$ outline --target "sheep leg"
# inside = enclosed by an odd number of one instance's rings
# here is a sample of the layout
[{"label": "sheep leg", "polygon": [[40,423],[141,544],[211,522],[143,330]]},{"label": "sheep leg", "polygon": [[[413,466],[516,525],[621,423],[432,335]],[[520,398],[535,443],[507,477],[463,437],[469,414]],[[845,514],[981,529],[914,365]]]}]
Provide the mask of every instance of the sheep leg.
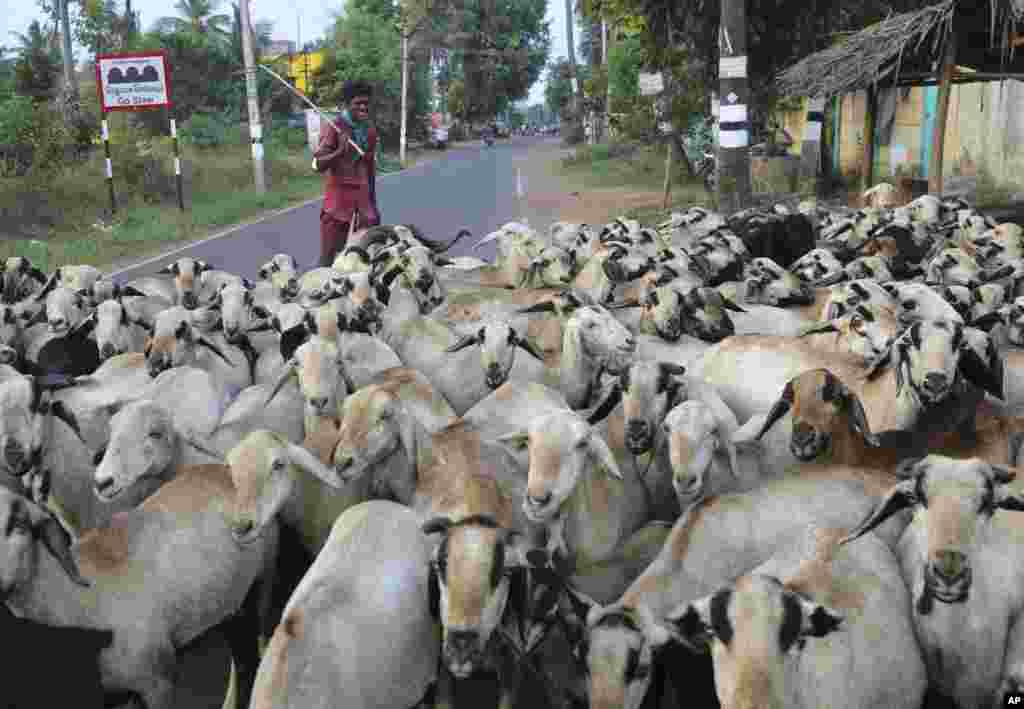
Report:
[{"label": "sheep leg", "polygon": [[264,598],[267,594],[263,587],[267,582],[259,579],[251,587],[239,612],[224,622],[222,626],[229,644],[234,662],[237,688],[236,693],[238,707],[248,707],[255,677],[260,662],[259,643],[261,612],[264,606]]},{"label": "sheep leg", "polygon": [[439,665],[437,677],[433,694],[433,705],[434,709],[454,709],[455,705],[455,689],[454,678],[443,664],[443,660],[439,660]]}]

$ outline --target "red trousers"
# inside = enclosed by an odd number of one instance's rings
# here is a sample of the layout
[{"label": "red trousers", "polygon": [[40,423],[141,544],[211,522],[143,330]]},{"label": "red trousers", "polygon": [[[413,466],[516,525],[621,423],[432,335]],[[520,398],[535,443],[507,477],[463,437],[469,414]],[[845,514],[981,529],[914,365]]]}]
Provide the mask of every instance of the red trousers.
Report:
[{"label": "red trousers", "polygon": [[337,220],[325,211],[321,211],[320,220],[320,254],[319,267],[330,267],[336,257],[346,246],[350,226],[348,222],[342,222]]},{"label": "red trousers", "polygon": [[[350,228],[349,222],[343,222],[322,210],[320,216],[320,267],[330,267],[336,257],[346,246]],[[368,220],[361,212],[356,226],[356,230],[378,225],[380,220],[374,209]]]}]

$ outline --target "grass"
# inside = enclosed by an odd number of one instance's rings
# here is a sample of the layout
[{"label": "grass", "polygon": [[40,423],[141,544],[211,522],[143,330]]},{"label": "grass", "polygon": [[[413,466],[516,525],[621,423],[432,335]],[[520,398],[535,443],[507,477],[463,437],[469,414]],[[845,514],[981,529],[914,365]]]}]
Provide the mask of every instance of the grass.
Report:
[{"label": "grass", "polygon": [[[311,171],[307,148],[268,144],[265,155],[266,194],[255,191],[250,149],[243,144],[203,150],[182,146],[185,212],[177,208],[172,149],[169,140],[156,139],[146,144],[111,147],[118,210],[111,214],[102,153],[94,155],[86,163],[44,175],[0,179],[0,252],[0,258],[25,254],[39,267],[48,271],[65,264],[86,264],[106,268],[159,253],[178,243],[197,240],[221,229],[322,195],[321,176]],[[401,169],[396,156],[382,155],[378,165],[378,175]],[[424,156],[411,152],[406,164],[413,164]]]},{"label": "grass", "polygon": [[[593,146],[583,145],[575,147],[572,154],[561,161],[553,163],[558,174],[585,189],[619,189],[635,191],[662,192],[664,188],[665,166],[665,146],[642,147],[617,144],[599,144]],[[689,179],[677,156],[673,163],[672,188],[670,195],[670,206],[677,208],[709,202],[709,196],[700,181]]]}]

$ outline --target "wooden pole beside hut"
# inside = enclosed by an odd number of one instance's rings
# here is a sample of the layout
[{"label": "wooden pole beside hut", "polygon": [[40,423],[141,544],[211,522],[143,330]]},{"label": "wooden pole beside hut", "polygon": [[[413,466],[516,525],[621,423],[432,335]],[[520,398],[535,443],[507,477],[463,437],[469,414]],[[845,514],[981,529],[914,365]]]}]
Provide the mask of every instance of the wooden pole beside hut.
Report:
[{"label": "wooden pole beside hut", "polygon": [[939,76],[939,91],[937,99],[937,112],[932,138],[932,147],[933,165],[929,166],[929,193],[939,196],[942,192],[943,180],[943,171],[944,145],[949,108],[952,78],[955,65],[956,45],[956,32],[948,31],[941,62],[938,70]]},{"label": "wooden pole beside hut", "polygon": [[863,129],[862,176],[862,190],[868,190],[872,185],[874,174],[874,139],[877,109],[877,88],[873,85],[869,85],[866,89],[866,96]]}]

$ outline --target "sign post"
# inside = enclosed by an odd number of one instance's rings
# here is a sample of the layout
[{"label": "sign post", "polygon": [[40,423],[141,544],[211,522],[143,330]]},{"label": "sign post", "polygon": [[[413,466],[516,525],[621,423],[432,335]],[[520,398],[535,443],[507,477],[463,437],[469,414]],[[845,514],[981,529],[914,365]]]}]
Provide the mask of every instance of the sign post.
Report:
[{"label": "sign post", "polygon": [[[96,58],[96,76],[101,110],[103,115],[102,126],[106,160],[106,176],[109,188],[112,212],[117,212],[109,140],[109,127],[106,114],[112,111],[139,111],[171,107],[170,80],[168,65],[165,51],[142,53],[98,54]],[[182,183],[175,121],[171,118],[171,133],[174,140],[175,168],[179,207],[183,209]]]}]

